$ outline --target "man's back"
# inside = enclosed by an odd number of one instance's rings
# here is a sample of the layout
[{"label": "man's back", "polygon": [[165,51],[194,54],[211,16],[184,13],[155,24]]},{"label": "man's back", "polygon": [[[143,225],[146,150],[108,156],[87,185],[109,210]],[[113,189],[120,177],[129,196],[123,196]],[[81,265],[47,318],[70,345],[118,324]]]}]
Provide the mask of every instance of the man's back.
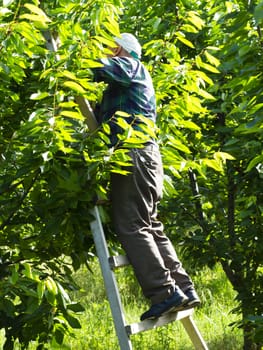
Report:
[{"label": "man's back", "polygon": [[103,95],[103,99],[100,106],[98,114],[98,121],[101,122],[109,120],[117,111],[123,111],[134,117],[136,115],[142,115],[154,121],[156,118],[156,109],[155,94],[151,78],[147,70],[140,61],[131,57],[114,57],[100,60],[103,65],[104,66],[94,69],[95,81],[103,81],[108,84],[108,86]]}]

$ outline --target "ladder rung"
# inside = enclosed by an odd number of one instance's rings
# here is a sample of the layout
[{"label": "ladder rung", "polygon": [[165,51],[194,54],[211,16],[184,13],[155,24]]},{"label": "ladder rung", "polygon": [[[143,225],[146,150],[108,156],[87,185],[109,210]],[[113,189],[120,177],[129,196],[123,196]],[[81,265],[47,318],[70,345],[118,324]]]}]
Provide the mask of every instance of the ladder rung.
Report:
[{"label": "ladder rung", "polygon": [[137,323],[135,323],[125,326],[128,335],[136,334],[145,331],[159,327],[174,321],[183,319],[192,315],[194,310],[192,307],[191,309],[168,313],[167,314],[162,316],[157,319],[153,320],[145,320],[141,322]]},{"label": "ladder rung", "polygon": [[128,259],[127,256],[121,255],[117,256],[112,256],[108,258],[110,267],[113,270],[119,267],[121,267],[126,266],[130,264]]}]

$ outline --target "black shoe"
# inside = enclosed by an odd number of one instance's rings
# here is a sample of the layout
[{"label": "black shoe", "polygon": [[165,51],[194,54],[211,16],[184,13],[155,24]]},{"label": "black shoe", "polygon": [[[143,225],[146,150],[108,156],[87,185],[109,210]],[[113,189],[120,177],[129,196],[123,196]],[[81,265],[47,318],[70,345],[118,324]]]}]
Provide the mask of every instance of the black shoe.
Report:
[{"label": "black shoe", "polygon": [[184,293],[188,298],[188,302],[186,303],[185,308],[191,308],[195,307],[200,306],[201,302],[195,290],[196,289],[191,288],[184,292]]},{"label": "black shoe", "polygon": [[184,308],[184,305],[188,302],[188,298],[177,286],[173,294],[162,302],[152,305],[150,309],[141,315],[141,321],[148,319],[155,319],[168,312],[175,312],[180,310]]}]

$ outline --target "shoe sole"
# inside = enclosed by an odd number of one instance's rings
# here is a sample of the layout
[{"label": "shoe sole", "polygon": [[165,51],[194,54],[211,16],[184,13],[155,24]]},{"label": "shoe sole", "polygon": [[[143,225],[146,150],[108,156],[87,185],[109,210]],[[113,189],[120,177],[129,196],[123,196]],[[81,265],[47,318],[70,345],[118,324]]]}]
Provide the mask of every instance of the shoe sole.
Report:
[{"label": "shoe sole", "polygon": [[161,314],[163,315],[171,313],[174,313],[185,309],[186,304],[187,306],[188,301],[187,299],[184,301],[179,305],[178,306],[174,306],[169,309],[163,313]]},{"label": "shoe sole", "polygon": [[191,301],[193,302],[189,302],[185,304],[183,309],[185,310],[198,307],[202,304],[201,303],[200,301]]}]

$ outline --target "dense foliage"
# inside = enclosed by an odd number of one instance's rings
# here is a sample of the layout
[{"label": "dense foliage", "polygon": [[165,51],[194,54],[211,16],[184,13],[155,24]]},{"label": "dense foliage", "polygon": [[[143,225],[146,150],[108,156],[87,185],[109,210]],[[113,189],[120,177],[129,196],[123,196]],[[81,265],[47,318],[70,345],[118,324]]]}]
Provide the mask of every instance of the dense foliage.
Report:
[{"label": "dense foliage", "polygon": [[[263,337],[262,246],[262,106],[262,43],[263,3],[259,1],[200,1],[196,3],[185,0],[139,1],[60,0],[48,1],[4,0],[0,10],[0,86],[0,152],[0,231],[0,327],[5,329],[7,339],[5,349],[12,349],[16,338],[25,349],[31,340],[37,340],[41,349],[53,337],[61,344],[64,334],[80,326],[75,314],[83,308],[69,299],[68,292],[76,287],[71,277],[72,271],[88,261],[94,249],[89,226],[91,218],[89,212],[98,197],[107,197],[107,180],[110,171],[118,171],[127,158],[123,151],[114,151],[106,147],[108,129],[106,124],[96,134],[89,131],[74,99],[74,95],[83,95],[93,104],[100,100],[104,85],[93,83],[90,68],[97,64],[96,59],[106,53],[112,37],[122,31],[130,31],[137,35],[144,46],[144,59],[153,77],[157,95],[159,138],[166,172],[165,193],[161,214],[175,242],[184,241],[185,256],[191,257],[199,266],[220,261],[238,296],[245,334],[244,348],[260,347]],[[128,124],[119,120],[128,143],[134,144],[141,135],[132,132]],[[56,41],[57,52],[53,52],[46,41],[50,32]]]}]

